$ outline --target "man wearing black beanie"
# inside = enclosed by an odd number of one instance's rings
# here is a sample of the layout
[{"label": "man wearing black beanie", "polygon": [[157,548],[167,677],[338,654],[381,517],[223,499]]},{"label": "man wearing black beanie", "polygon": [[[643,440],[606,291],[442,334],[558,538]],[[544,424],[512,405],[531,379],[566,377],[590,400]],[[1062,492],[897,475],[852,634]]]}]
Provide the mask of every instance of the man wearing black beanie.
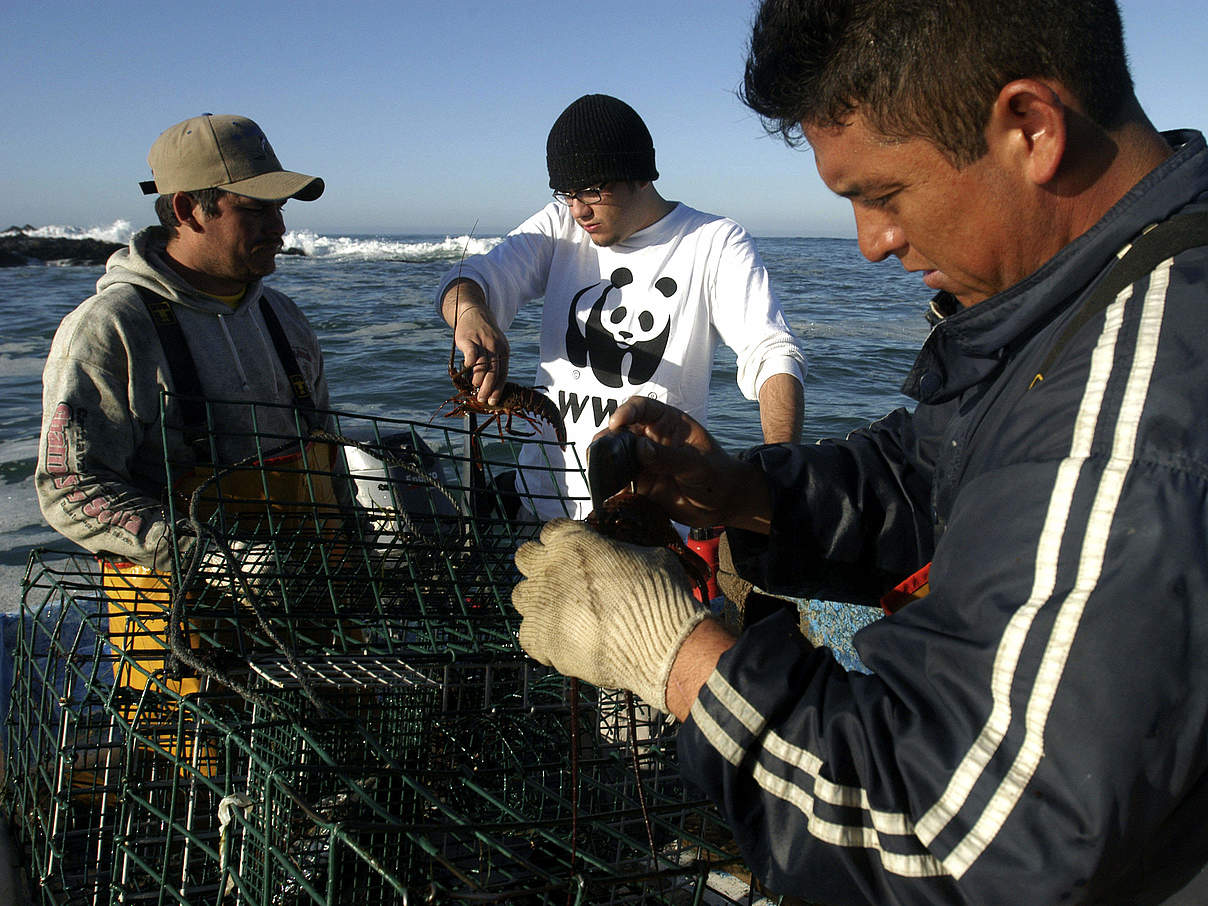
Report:
[{"label": "man wearing black beanie", "polygon": [[664,400],[704,421],[714,352],[719,338],[737,353],[739,387],[748,399],[758,399],[765,443],[796,442],[801,430],[805,359],[787,325],[752,239],[736,222],[663,199],[652,183],[658,178],[653,141],[643,120],[627,103],[604,94],[579,97],[560,114],[549,132],[546,152],[549,183],[556,200],[529,218],[487,254],[468,257],[447,273],[437,293],[438,310],[455,331],[455,344],[471,365],[479,400],[496,402],[508,372],[509,345],[504,333],[522,303],[544,297],[540,366],[534,383],[545,388],[565,418],[568,437],[579,449],[566,451],[566,470],[550,469],[545,449],[527,451],[536,467],[524,478],[544,518],[586,515],[588,494],[577,469],[587,445],[620,403],[635,394]]}]

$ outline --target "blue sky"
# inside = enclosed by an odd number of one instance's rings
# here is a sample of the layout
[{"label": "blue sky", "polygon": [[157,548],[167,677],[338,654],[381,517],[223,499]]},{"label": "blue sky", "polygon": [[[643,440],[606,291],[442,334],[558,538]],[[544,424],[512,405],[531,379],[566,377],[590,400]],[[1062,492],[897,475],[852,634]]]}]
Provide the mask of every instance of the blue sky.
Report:
[{"label": "blue sky", "polygon": [[[0,230],[10,224],[98,226],[123,218],[139,226],[154,218],[136,182],[149,176],[145,153],[162,128],[199,112],[244,113],[261,123],[286,167],[324,177],[329,188],[319,202],[290,204],[287,225],[322,232],[426,232],[464,234],[478,220],[478,234],[505,232],[547,200],[544,143],[549,126],[564,106],[583,93],[604,92],[624,98],[642,114],[655,138],[663,195],[736,218],[757,235],[852,236],[850,211],[821,186],[808,151],[794,151],[764,135],[756,119],[735,99],[754,0],[617,0],[607,4],[541,0],[293,2],[113,2],[8,3],[0,14],[4,137],[0,145]],[[1208,128],[1208,6],[1204,0],[1123,0],[1126,35],[1140,99],[1158,126]]]}]

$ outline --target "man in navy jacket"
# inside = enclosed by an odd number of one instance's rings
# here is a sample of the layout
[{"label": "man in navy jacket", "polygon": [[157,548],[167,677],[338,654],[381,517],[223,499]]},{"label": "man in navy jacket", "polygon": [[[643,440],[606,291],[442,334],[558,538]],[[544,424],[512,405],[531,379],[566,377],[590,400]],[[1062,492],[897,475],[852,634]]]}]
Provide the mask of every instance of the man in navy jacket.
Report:
[{"label": "man in navy jacket", "polygon": [[731,458],[691,419],[651,401],[633,400],[616,412],[610,427],[639,434],[642,490],[687,524],[727,524],[737,565],[763,590],[872,602],[901,579],[929,568],[928,593],[856,635],[869,675],[845,673],[829,653],[795,636],[788,615],[768,616],[737,638],[692,607],[683,578],[667,555],[605,541],[574,522],[555,521],[517,554],[522,645],[537,659],[601,685],[627,687],[684,720],[678,741],[683,773],[718,802],[754,871],[773,889],[832,904],[1208,903],[1200,870],[1208,859],[1208,190],[1208,152],[1199,132],[1158,133],[1137,104],[1125,61],[1120,16],[1113,0],[927,0],[765,0],[754,27],[743,97],[772,130],[809,143],[824,183],[853,204],[861,252],[873,262],[894,255],[938,294],[931,305],[937,322],[904,386],[919,405],[892,413],[847,438],[806,447],[768,445]]}]

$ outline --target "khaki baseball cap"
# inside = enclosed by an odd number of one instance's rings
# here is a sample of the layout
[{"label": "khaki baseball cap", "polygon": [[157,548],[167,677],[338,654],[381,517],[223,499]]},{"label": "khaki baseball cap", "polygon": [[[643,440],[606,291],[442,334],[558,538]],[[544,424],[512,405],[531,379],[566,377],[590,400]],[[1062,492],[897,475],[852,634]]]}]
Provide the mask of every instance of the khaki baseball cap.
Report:
[{"label": "khaki baseball cap", "polygon": [[139,182],[144,194],[168,194],[216,188],[259,200],[278,201],[293,198],[308,201],[318,198],[324,190],[324,181],[320,178],[284,170],[262,130],[250,119],[239,116],[203,114],[186,120],[165,130],[153,144],[147,157],[154,180]]}]

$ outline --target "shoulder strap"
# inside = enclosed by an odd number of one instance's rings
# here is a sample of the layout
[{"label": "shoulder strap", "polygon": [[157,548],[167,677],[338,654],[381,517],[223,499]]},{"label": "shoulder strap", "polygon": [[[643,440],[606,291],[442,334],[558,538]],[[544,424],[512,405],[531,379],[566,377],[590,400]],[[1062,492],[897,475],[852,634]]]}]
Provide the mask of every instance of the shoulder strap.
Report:
[{"label": "shoulder strap", "polygon": [[135,286],[137,291],[150,316],[167,359],[175,390],[179,396],[184,422],[183,431],[185,439],[202,461],[209,461],[208,447],[205,441],[208,434],[206,411],[198,370],[172,306],[168,300],[144,286]]},{"label": "shoulder strap", "polygon": [[[169,301],[146,287],[135,286],[149,313],[168,362],[175,390],[179,394],[184,422],[183,431],[187,443],[193,448],[201,461],[209,461],[207,415],[198,369],[172,305]],[[260,308],[274,346],[291,386],[297,407],[301,410],[312,428],[317,426],[313,396],[278,317],[265,296],[260,297]]]},{"label": "shoulder strap", "polygon": [[1147,275],[1161,262],[1191,248],[1208,245],[1208,211],[1177,215],[1151,227],[1136,239],[1110,269],[1086,299],[1078,313],[1065,328],[1052,347],[1030,385],[1030,389],[1043,381],[1046,374],[1070,339],[1090,320],[1105,310],[1122,290]]},{"label": "shoulder strap", "polygon": [[312,428],[317,427],[314,417],[315,405],[311,389],[302,372],[292,347],[277,315],[266,297],[262,295],[259,302],[261,311],[275,348],[284,368],[293,391],[297,407],[302,410]]}]

